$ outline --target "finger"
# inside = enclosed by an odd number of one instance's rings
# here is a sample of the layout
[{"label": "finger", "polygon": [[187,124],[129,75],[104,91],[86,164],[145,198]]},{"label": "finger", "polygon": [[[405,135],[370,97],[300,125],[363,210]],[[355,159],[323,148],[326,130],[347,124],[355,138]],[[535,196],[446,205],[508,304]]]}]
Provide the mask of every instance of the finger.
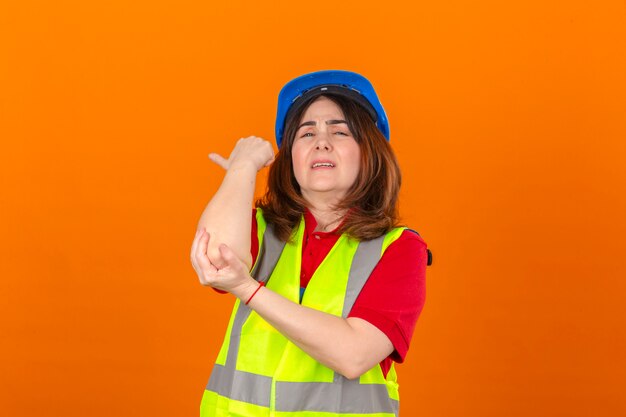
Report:
[{"label": "finger", "polygon": [[210,236],[208,232],[207,232],[205,228],[202,228],[200,235],[198,237],[198,241],[195,254],[196,258],[197,259],[198,259],[203,256],[207,256],[208,242],[210,238]]},{"label": "finger", "polygon": [[199,261],[202,256],[200,247],[202,238],[206,232],[204,228],[198,229],[198,234],[195,239],[191,259],[192,257],[192,263],[203,284],[204,284],[203,279],[203,269]]},{"label": "finger", "polygon": [[198,246],[195,257],[195,260],[198,266],[198,272],[200,276],[201,283],[203,283],[203,285],[210,284],[211,279],[212,279],[217,271],[215,267],[210,261],[207,255],[208,244],[210,239],[210,234],[203,229],[203,230],[200,236]]},{"label": "finger", "polygon": [[208,256],[208,248],[210,239],[210,235],[205,228],[205,232],[201,236],[200,240],[199,245],[206,245],[202,248],[200,257],[198,260],[199,265],[200,265],[204,272],[213,273],[217,272],[217,267],[211,261]]},{"label": "finger", "polygon": [[210,160],[218,165],[224,169],[227,170],[229,165],[228,160],[221,156],[221,155],[214,153],[210,153],[208,156]]},{"label": "finger", "polygon": [[[210,238],[210,236],[207,231],[203,228],[200,235],[198,237],[198,241],[195,252],[194,257],[197,264],[200,268],[203,272],[204,267],[208,261],[207,250],[208,246],[208,242]],[[206,259],[206,262],[203,261]]]}]

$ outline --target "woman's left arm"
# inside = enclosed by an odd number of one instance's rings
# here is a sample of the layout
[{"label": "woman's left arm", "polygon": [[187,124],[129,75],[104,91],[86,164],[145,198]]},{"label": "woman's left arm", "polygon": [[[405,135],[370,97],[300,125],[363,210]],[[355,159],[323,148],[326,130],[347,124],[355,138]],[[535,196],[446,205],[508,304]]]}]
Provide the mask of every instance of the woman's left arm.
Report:
[{"label": "woman's left arm", "polygon": [[297,304],[266,288],[259,288],[259,283],[250,276],[246,267],[226,245],[221,245],[219,249],[228,266],[218,270],[212,266],[206,255],[209,238],[204,230],[196,237],[192,251],[201,270],[198,274],[202,284],[230,292],[245,303],[255,293],[248,305],[276,329],[314,359],[350,379],[356,378],[366,372],[393,352],[394,348],[388,337],[375,326],[362,319],[354,317],[345,319]]},{"label": "woman's left arm", "polygon": [[[261,288],[254,296],[248,305],[281,333],[308,354],[319,362],[350,379],[359,377],[392,353],[394,348],[388,337],[379,329],[365,320],[354,317],[345,319],[297,304],[266,288]],[[253,280],[250,288],[237,298],[245,302],[247,294],[251,294],[259,285]]]}]

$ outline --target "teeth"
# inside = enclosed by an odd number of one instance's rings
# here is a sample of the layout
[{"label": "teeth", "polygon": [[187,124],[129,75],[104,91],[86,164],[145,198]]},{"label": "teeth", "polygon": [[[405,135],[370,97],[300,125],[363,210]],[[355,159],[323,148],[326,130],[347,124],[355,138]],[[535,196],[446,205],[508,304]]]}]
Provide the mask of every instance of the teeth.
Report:
[{"label": "teeth", "polygon": [[315,163],[314,165],[313,163],[313,168],[320,167],[334,167],[334,165],[330,163]]}]

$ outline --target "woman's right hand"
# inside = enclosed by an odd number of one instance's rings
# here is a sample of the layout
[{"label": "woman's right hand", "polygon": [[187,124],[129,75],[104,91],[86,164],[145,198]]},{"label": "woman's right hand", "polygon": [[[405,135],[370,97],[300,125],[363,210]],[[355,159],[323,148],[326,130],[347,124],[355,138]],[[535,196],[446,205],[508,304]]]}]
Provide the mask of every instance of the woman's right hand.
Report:
[{"label": "woman's right hand", "polygon": [[213,153],[209,153],[209,159],[226,170],[234,168],[239,168],[243,166],[253,166],[257,172],[264,167],[271,165],[274,159],[274,153],[271,143],[259,137],[251,136],[238,140],[228,159],[226,159],[219,154]]}]

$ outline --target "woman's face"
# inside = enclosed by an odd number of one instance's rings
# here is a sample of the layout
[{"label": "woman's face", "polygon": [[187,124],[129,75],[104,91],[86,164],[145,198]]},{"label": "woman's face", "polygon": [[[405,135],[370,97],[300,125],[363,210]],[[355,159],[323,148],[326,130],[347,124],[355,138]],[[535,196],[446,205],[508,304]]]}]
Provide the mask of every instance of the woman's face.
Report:
[{"label": "woman's face", "polygon": [[341,200],[356,180],[360,165],[360,148],[348,126],[340,107],[331,100],[322,96],[313,102],[306,110],[297,129],[292,148],[292,160],[295,177],[300,187],[302,195],[309,202],[324,202],[335,203]]}]

